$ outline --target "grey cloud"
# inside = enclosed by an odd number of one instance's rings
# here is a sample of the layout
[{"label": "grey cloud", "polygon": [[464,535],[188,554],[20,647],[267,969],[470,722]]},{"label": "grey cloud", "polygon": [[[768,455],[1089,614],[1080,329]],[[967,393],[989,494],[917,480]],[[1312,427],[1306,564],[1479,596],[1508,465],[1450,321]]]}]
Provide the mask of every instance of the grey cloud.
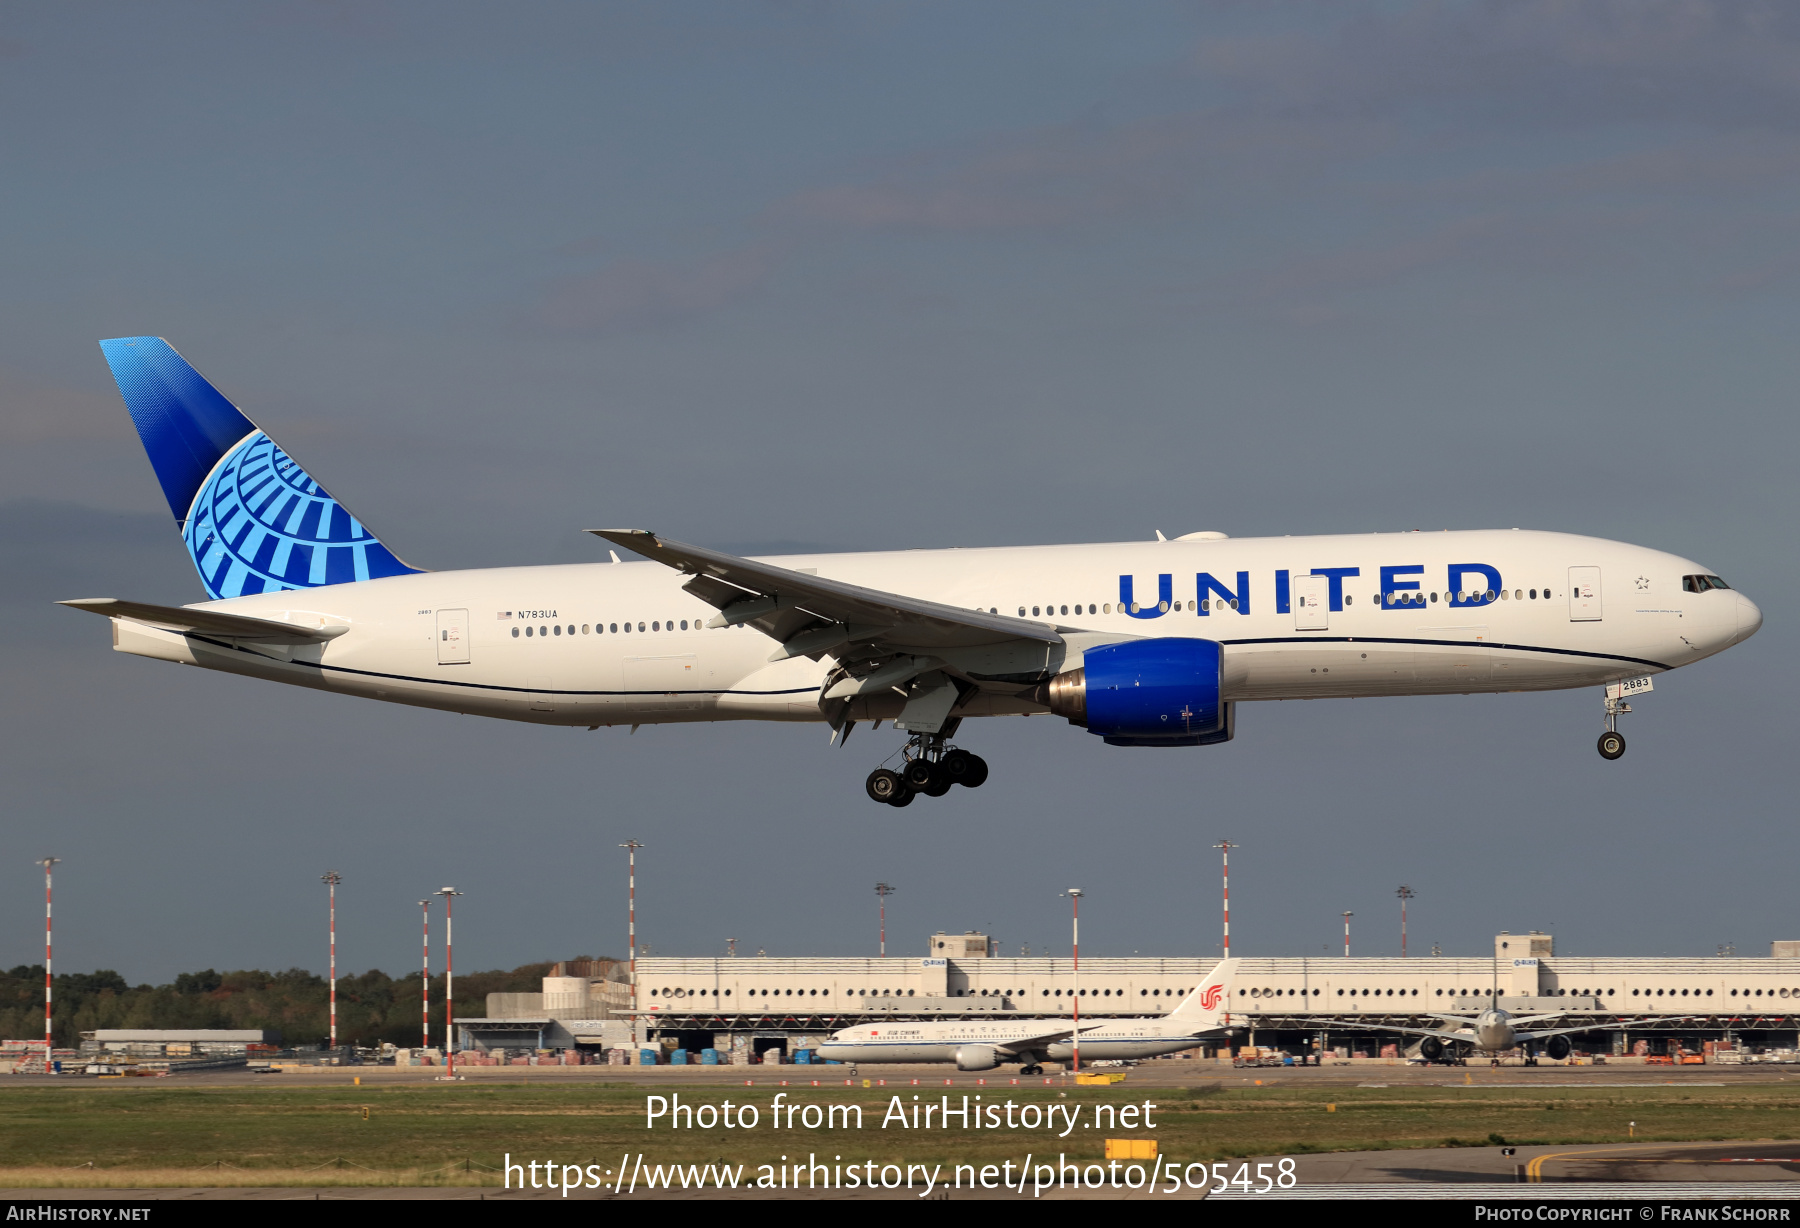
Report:
[{"label": "grey cloud", "polygon": [[1758,0],[1736,3],[1695,0],[1610,0],[1600,3],[1541,0],[1513,3],[1490,0],[1475,4],[1417,3],[1397,10],[1369,5],[1328,33],[1207,40],[1197,52],[1199,69],[1245,86],[1257,104],[1281,111],[1410,114],[1423,107],[1458,109],[1464,118],[1521,119],[1556,126],[1628,122],[1682,122],[1714,127],[1794,127],[1800,117],[1800,8]]},{"label": "grey cloud", "polygon": [[590,274],[565,280],[550,289],[537,313],[541,323],[553,330],[588,333],[612,333],[669,326],[716,311],[751,295],[763,285],[778,263],[778,252],[768,244],[756,244],[684,265],[630,260],[621,260]]},{"label": "grey cloud", "polygon": [[1381,126],[1357,121],[1298,120],[1206,110],[1117,123],[1089,122],[1041,127],[930,156],[899,160],[862,178],[796,193],[773,210],[773,217],[866,230],[961,232],[1038,229],[1130,216],[1153,216],[1189,208],[1201,195],[1313,173],[1321,165],[1381,148],[1389,138]]}]

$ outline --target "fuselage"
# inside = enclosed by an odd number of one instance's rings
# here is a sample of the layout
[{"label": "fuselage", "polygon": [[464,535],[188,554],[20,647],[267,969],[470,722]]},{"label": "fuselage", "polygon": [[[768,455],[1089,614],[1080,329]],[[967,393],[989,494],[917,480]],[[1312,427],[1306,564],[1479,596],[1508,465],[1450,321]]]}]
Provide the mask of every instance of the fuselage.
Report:
[{"label": "fuselage", "polygon": [[[1038,1041],[1057,1021],[1041,1019],[1002,1021],[986,1020],[874,1023],[844,1029],[832,1034],[818,1050],[822,1058],[853,1063],[958,1063],[960,1054],[992,1048],[1000,1061],[1019,1060],[1069,1061],[1075,1052],[1072,1037]],[[1223,1033],[1188,1033],[1169,1028],[1166,1019],[1123,1019],[1082,1028],[1080,1048],[1083,1061],[1142,1059],[1189,1049]]]},{"label": "fuselage", "polygon": [[1476,1049],[1490,1053],[1507,1051],[1516,1046],[1516,1036],[1509,1012],[1496,1008],[1482,1012],[1472,1023]]},{"label": "fuselage", "polygon": [[[957,709],[962,717],[1043,713],[1031,686],[1080,664],[1085,649],[1139,637],[1195,637],[1223,645],[1222,698],[1237,701],[1545,690],[1600,685],[1681,667],[1744,640],[1760,626],[1761,611],[1738,592],[1683,583],[1709,569],[1673,554],[1601,539],[1540,531],[1489,530],[803,555],[769,560],[791,570],[950,605],[1028,618],[1056,627],[1065,642],[943,651],[948,667],[979,687]],[[202,606],[267,619],[348,628],[330,642],[297,646],[234,645],[115,621],[118,650],[391,702],[536,723],[590,726],[740,719],[818,721],[821,683],[835,663],[828,655],[769,661],[775,642],[752,627],[706,627],[719,610],[681,589],[686,576],[649,561],[417,573],[239,597]],[[856,699],[855,718],[892,719],[903,700],[880,694]]]}]

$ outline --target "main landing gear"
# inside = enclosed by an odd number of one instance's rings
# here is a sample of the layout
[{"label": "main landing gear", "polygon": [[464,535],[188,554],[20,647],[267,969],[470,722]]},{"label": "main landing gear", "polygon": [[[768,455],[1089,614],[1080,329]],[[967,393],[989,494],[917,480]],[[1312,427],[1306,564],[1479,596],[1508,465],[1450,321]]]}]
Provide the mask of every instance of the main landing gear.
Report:
[{"label": "main landing gear", "polygon": [[1037,1076],[1042,1074],[1042,1067],[1034,1062],[1020,1067],[1019,1074],[1023,1077],[1030,1077]]},{"label": "main landing gear", "polygon": [[910,805],[916,795],[942,797],[952,786],[979,787],[987,779],[988,767],[985,759],[961,749],[945,747],[946,734],[914,734],[904,750],[905,761],[899,771],[878,767],[867,779],[865,789],[872,800],[899,807]]},{"label": "main landing gear", "polygon": [[1617,730],[1617,722],[1619,715],[1631,713],[1631,706],[1622,700],[1608,695],[1604,702],[1606,730],[1598,739],[1597,748],[1602,758],[1611,761],[1619,759],[1626,751],[1626,741]]}]

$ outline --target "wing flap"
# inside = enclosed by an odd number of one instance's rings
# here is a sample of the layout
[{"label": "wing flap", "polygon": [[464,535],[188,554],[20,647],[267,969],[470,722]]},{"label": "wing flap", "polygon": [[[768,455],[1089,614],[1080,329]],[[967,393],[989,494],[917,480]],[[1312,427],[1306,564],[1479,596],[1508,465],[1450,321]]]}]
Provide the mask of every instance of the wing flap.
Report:
[{"label": "wing flap", "polygon": [[121,618],[171,632],[266,644],[299,644],[322,643],[345,633],[349,628],[342,624],[320,621],[320,625],[312,627],[211,610],[182,607],[171,607],[111,598],[61,600],[58,604],[112,618]]}]

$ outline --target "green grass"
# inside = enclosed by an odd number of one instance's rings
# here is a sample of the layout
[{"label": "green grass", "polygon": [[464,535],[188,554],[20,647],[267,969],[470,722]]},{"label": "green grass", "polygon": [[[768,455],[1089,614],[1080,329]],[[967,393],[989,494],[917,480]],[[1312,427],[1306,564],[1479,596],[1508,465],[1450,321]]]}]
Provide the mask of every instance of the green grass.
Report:
[{"label": "green grass", "polygon": [[[980,1164],[1037,1155],[1099,1158],[1106,1135],[1157,1138],[1163,1155],[1190,1160],[1307,1152],[1492,1144],[1562,1144],[1625,1141],[1633,1119],[1639,1142],[1800,1138],[1800,1086],[1589,1088],[1418,1087],[1305,1089],[1290,1086],[1191,1092],[1178,1088],[1135,1088],[1130,1083],[1111,1088],[1053,1089],[955,1088],[951,1104],[978,1090],[986,1103],[1157,1104],[1155,1130],[1044,1130],[882,1129],[891,1089],[787,1088],[789,1102],[863,1105],[864,1129],[771,1129],[769,1108],[776,1088],[499,1085],[222,1089],[21,1087],[0,1089],[0,1185],[497,1183],[503,1156],[615,1167],[623,1153],[644,1151],[647,1162],[775,1162],[782,1156]],[[678,1091],[684,1104],[753,1104],[762,1114],[755,1130],[645,1129],[645,1096]],[[922,1103],[936,1103],[943,1090],[919,1089]],[[898,1092],[909,1106],[915,1088]]]}]

